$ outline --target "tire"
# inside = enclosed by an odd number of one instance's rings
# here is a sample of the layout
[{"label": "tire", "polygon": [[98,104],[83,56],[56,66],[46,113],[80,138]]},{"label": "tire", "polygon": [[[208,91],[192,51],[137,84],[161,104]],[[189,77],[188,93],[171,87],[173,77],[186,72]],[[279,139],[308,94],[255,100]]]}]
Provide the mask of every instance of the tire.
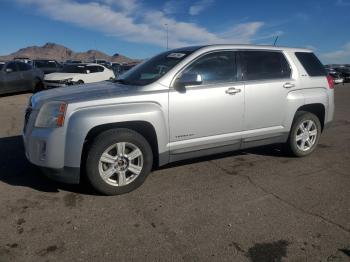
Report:
[{"label": "tire", "polygon": [[[308,156],[314,151],[317,146],[322,130],[320,121],[318,117],[314,114],[309,112],[303,111],[298,111],[295,116],[289,136],[287,143],[287,149],[292,156],[301,157]],[[302,131],[302,125],[303,125],[305,132]]]},{"label": "tire", "polygon": [[84,84],[84,81],[83,80],[79,80],[75,83],[78,85]]},{"label": "tire", "polygon": [[[127,193],[136,189],[141,186],[151,171],[153,163],[153,155],[151,147],[145,138],[138,133],[132,130],[124,128],[118,128],[105,131],[97,136],[92,143],[87,155],[86,164],[86,171],[87,179],[94,189],[105,195],[117,195]],[[118,156],[120,152],[124,152],[122,156]],[[141,155],[136,158],[130,159],[137,155]],[[132,156],[131,152],[136,153]],[[124,151],[123,149],[124,142]]]},{"label": "tire", "polygon": [[45,89],[45,87],[44,83],[40,80],[38,80],[34,85],[32,92],[34,93],[39,92]]}]

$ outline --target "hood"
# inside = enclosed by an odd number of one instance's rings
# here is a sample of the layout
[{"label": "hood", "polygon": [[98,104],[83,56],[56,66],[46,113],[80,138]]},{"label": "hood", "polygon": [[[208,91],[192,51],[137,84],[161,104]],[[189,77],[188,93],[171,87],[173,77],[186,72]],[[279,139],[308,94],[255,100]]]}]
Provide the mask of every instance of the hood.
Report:
[{"label": "hood", "polygon": [[90,100],[106,98],[116,96],[130,92],[131,89],[135,91],[141,87],[123,85],[113,82],[105,81],[102,82],[72,86],[58,88],[47,90],[34,94],[31,99],[32,107],[36,108],[40,107],[43,103],[50,101],[63,101],[67,103]]},{"label": "hood", "polygon": [[73,78],[82,74],[77,73],[68,73],[58,72],[54,72],[56,73],[52,73],[45,75],[45,76],[44,80],[62,80],[70,78]]}]

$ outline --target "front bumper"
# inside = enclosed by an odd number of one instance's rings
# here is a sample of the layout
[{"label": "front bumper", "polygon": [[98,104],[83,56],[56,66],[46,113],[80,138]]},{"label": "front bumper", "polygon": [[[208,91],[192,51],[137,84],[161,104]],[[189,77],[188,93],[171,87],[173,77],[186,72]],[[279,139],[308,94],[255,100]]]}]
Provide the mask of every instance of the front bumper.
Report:
[{"label": "front bumper", "polygon": [[38,112],[34,110],[27,110],[26,113],[23,135],[22,134],[24,144],[25,154],[29,162],[43,169],[45,174],[55,180],[66,183],[72,183],[74,184],[79,183],[80,177],[80,167],[78,166],[73,167],[65,165],[65,128],[35,128],[34,123]]}]

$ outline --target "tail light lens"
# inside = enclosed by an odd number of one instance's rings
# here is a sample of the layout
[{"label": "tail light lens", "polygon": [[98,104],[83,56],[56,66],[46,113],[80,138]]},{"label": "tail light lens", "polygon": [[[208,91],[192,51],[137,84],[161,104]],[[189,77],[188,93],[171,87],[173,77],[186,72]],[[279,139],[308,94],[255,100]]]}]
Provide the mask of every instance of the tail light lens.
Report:
[{"label": "tail light lens", "polygon": [[330,89],[334,89],[334,82],[333,78],[329,75],[327,75],[327,79],[328,83]]}]

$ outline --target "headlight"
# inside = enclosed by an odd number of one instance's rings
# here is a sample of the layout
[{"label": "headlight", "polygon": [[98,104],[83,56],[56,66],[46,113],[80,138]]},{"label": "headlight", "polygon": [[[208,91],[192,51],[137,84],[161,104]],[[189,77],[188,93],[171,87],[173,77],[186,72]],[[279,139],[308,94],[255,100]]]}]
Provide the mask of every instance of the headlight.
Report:
[{"label": "headlight", "polygon": [[40,110],[35,123],[35,127],[44,128],[51,128],[62,127],[64,123],[64,121],[67,105],[66,103],[56,101],[54,102],[49,102],[43,105]]}]

